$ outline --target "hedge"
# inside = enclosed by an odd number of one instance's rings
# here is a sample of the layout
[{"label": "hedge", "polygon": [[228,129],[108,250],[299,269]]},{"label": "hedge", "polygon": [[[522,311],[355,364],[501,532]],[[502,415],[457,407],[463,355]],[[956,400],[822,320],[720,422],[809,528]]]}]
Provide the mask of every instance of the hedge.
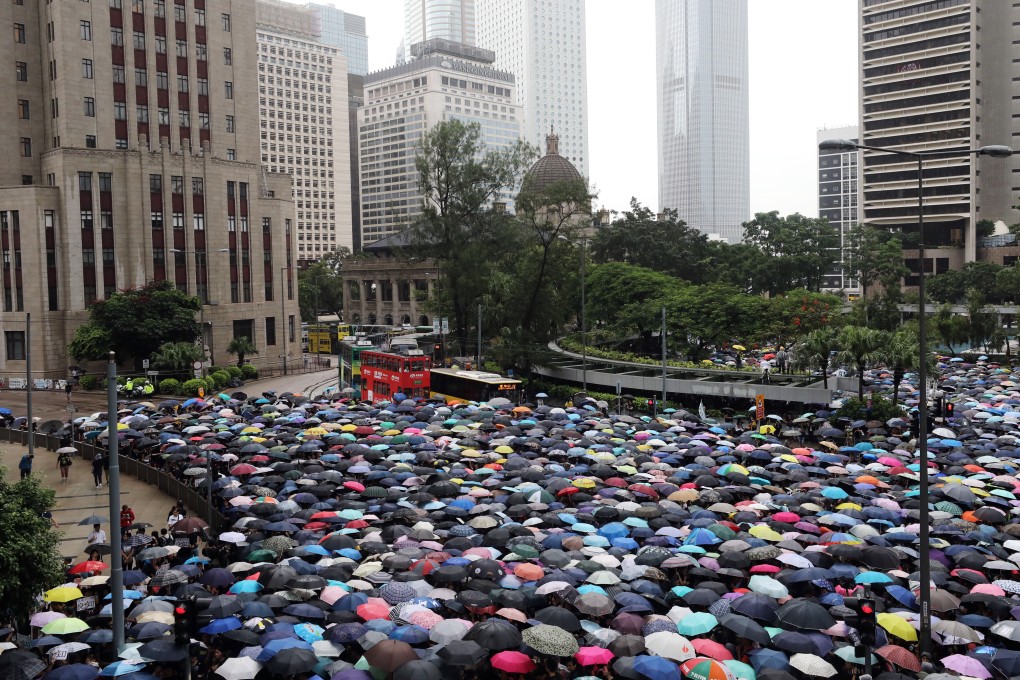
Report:
[{"label": "hedge", "polygon": [[230,366],[225,369],[231,378],[243,378],[243,373],[242,369],[236,366]]},{"label": "hedge", "polygon": [[249,364],[245,364],[240,367],[240,369],[243,379],[247,380],[254,379],[258,377],[258,372],[257,368],[253,365]]},{"label": "hedge", "polygon": [[100,379],[98,376],[87,375],[80,377],[80,384],[83,390],[94,390],[98,388],[100,383]]},{"label": "hedge", "polygon": [[158,388],[160,393],[168,395],[174,395],[178,394],[181,388],[181,382],[174,378],[168,378],[159,382]]},{"label": "hedge", "polygon": [[180,393],[185,396],[198,396],[199,388],[204,388],[206,387],[204,379],[189,379],[181,386]]}]

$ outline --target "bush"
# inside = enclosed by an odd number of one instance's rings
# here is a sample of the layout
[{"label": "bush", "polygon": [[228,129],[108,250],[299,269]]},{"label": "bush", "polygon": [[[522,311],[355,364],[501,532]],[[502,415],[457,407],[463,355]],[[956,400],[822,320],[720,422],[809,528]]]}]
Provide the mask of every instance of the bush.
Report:
[{"label": "bush", "polygon": [[227,370],[226,368],[218,365],[208,366],[208,374],[210,375],[214,373],[222,371]]},{"label": "bush", "polygon": [[231,378],[243,378],[243,373],[242,369],[236,366],[230,366],[225,369]]},{"label": "bush", "polygon": [[258,370],[254,365],[250,364],[245,364],[240,367],[240,369],[242,376],[245,380],[249,380],[254,379],[258,377]]},{"label": "bush", "polygon": [[158,389],[161,394],[173,395],[177,394],[181,387],[181,383],[179,380],[172,378],[168,378],[159,382]]},{"label": "bush", "polygon": [[85,390],[94,390],[99,387],[100,379],[98,376],[86,375],[80,378],[80,386]]},{"label": "bush", "polygon": [[862,401],[855,397],[848,399],[838,411],[838,415],[853,420],[878,420],[884,422],[895,417],[904,417],[904,411],[901,405],[894,406],[892,400],[876,393],[872,398],[872,407],[869,414],[867,410],[867,401]]},{"label": "bush", "polygon": [[229,384],[231,377],[228,371],[222,370],[211,374],[210,378],[213,382],[215,386],[215,389],[221,389]]},{"label": "bush", "polygon": [[[198,391],[200,387],[202,388],[206,387],[204,379],[189,379],[181,387],[180,391],[182,395],[191,397],[198,396]],[[206,391],[208,394],[208,389]]]}]

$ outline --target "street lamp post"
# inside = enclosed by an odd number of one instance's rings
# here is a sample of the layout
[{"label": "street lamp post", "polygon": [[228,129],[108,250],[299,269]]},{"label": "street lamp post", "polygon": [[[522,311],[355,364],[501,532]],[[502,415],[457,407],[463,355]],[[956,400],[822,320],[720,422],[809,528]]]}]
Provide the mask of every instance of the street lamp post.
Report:
[{"label": "street lamp post", "polygon": [[[587,239],[583,234],[580,240],[580,286],[581,306],[579,318],[581,339],[582,339],[582,390],[587,394],[587,352],[586,329],[586,261]],[[576,245],[576,242],[560,234],[559,239]]]},{"label": "street lamp post", "polygon": [[927,377],[927,334],[925,288],[925,245],[923,211],[923,168],[925,159],[936,159],[972,155],[983,155],[995,158],[1004,158],[1013,155],[1013,148],[1001,145],[989,145],[974,149],[962,149],[911,151],[863,144],[844,139],[832,139],[819,143],[819,149],[823,151],[854,151],[862,149],[901,156],[916,160],[917,168],[918,258],[918,320],[919,354],[918,377],[919,384],[918,425],[920,536],[919,580],[920,626],[919,636],[922,655],[931,658],[931,624],[929,495],[927,429],[928,394]]}]

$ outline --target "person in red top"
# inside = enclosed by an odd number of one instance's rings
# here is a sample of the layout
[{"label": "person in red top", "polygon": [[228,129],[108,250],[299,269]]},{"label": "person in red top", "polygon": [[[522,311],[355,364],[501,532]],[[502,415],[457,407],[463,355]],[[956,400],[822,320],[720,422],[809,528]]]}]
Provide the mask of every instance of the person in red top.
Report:
[{"label": "person in red top", "polygon": [[135,522],[135,515],[132,509],[125,503],[122,507],[120,514],[120,524],[122,535],[128,533],[130,526]]}]

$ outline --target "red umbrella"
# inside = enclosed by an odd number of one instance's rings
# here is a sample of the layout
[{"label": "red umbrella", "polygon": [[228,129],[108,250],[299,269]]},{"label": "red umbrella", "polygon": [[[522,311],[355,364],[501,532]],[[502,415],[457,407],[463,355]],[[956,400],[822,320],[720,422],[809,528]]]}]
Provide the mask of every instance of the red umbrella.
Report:
[{"label": "red umbrella", "polygon": [[699,655],[722,661],[725,660],[731,660],[734,658],[731,652],[723,645],[711,640],[700,638],[696,638],[691,641],[695,649]]},{"label": "red umbrella", "polygon": [[610,650],[599,647],[581,647],[574,656],[578,663],[583,666],[602,665],[608,664],[615,656]]},{"label": "red umbrella", "polygon": [[383,600],[376,598],[371,598],[368,602],[357,607],[356,612],[360,617],[366,621],[377,619],[389,619],[389,605]]},{"label": "red umbrella", "polygon": [[895,645],[887,644],[875,650],[877,655],[898,666],[904,669],[916,672],[920,672],[921,666],[919,659],[915,655],[905,648]]},{"label": "red umbrella", "polygon": [[494,655],[491,659],[491,664],[494,668],[511,673],[531,673],[537,668],[528,655],[515,651],[503,651]]},{"label": "red umbrella", "polygon": [[85,572],[97,572],[108,568],[108,565],[100,561],[88,560],[75,565],[68,572],[72,574],[77,574]]},{"label": "red umbrella", "polygon": [[257,472],[257,468],[254,466],[246,463],[242,463],[233,467],[229,471],[231,475],[248,475],[253,474]]}]

